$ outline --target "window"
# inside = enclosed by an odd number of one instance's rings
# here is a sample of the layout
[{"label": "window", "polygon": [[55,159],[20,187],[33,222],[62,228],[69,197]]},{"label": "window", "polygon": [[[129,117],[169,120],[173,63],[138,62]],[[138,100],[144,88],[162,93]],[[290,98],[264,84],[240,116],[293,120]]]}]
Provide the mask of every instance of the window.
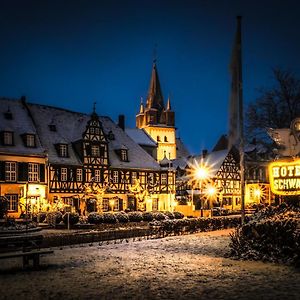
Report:
[{"label": "window", "polygon": [[100,149],[98,145],[92,145],[91,148],[91,155],[94,157],[99,157],[100,155]]},{"label": "window", "polygon": [[161,141],[160,136],[157,136],[157,141],[160,142]]},{"label": "window", "polygon": [[165,173],[161,174],[161,183],[162,185],[166,185],[167,183],[167,175],[168,174]]},{"label": "window", "polygon": [[95,182],[100,182],[101,174],[100,170],[95,170]]},{"label": "window", "polygon": [[82,169],[77,169],[76,174],[76,181],[81,182],[83,178],[83,174]]},{"label": "window", "polygon": [[16,163],[14,162],[5,162],[5,180],[8,181],[12,181],[12,182],[16,181]]},{"label": "window", "polygon": [[28,181],[31,182],[38,182],[39,180],[39,164],[33,163],[29,163],[28,166]]},{"label": "window", "polygon": [[124,161],[128,161],[128,159],[127,150],[123,149],[121,151],[121,160]]},{"label": "window", "polygon": [[113,171],[113,183],[118,183],[118,171]]},{"label": "window", "polygon": [[27,134],[26,137],[26,146],[29,147],[35,147],[35,135],[31,134]]},{"label": "window", "polygon": [[95,134],[98,135],[99,135],[100,131],[100,130],[97,126],[95,129]]},{"label": "window", "polygon": [[67,168],[61,168],[61,181],[67,181]]},{"label": "window", "polygon": [[103,211],[108,211],[109,209],[109,199],[105,198],[104,198],[102,203],[102,207]]},{"label": "window", "polygon": [[56,132],[56,125],[54,124],[49,124],[48,127],[49,125],[49,130],[53,132]]},{"label": "window", "polygon": [[154,198],[153,200],[152,198],[152,209],[153,211],[157,211],[158,209],[158,199]]},{"label": "window", "polygon": [[8,210],[11,211],[18,211],[18,207],[19,201],[18,194],[5,194],[6,199],[7,197],[8,203]]},{"label": "window", "polygon": [[58,153],[60,157],[68,157],[68,145],[66,144],[59,144],[59,149],[58,147],[59,152]]},{"label": "window", "polygon": [[167,136],[164,137],[164,142],[168,142]]},{"label": "window", "polygon": [[132,172],[131,176],[131,180],[132,184],[134,184],[137,178],[137,172]]},{"label": "window", "polygon": [[116,199],[112,199],[114,200],[113,203],[113,210],[115,211],[119,211],[119,199],[118,198],[114,198]]},{"label": "window", "polygon": [[4,132],[3,135],[3,144],[6,145],[13,145],[13,132]]},{"label": "window", "polygon": [[94,134],[94,127],[90,127],[90,134]]},{"label": "window", "polygon": [[148,178],[148,183],[152,185],[154,184],[154,174],[153,173],[149,173]]}]

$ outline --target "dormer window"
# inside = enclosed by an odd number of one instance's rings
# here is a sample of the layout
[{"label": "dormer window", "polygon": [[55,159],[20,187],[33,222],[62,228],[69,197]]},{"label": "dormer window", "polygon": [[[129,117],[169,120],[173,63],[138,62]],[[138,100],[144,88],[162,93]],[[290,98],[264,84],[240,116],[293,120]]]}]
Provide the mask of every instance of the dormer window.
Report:
[{"label": "dormer window", "polygon": [[108,135],[108,139],[111,140],[115,140],[115,137],[112,131],[109,131]]},{"label": "dormer window", "polygon": [[12,114],[10,110],[8,110],[8,111],[4,113],[4,115],[5,119],[10,120],[14,119],[13,118]]},{"label": "dormer window", "polygon": [[35,135],[33,134],[26,134],[25,137],[25,143],[26,147],[36,147],[35,140]]},{"label": "dormer window", "polygon": [[66,144],[58,144],[58,155],[61,157],[68,157],[68,145]]},{"label": "dormer window", "polygon": [[49,130],[53,132],[56,132],[56,125],[54,124],[49,124],[48,127],[49,125]]},{"label": "dormer window", "polygon": [[9,131],[5,131],[3,132],[2,133],[2,144],[8,146],[10,146],[14,144],[13,133],[14,132]]},{"label": "dormer window", "polygon": [[121,161],[128,161],[128,151],[125,149],[121,149],[120,155],[121,153],[120,157],[121,155]]}]

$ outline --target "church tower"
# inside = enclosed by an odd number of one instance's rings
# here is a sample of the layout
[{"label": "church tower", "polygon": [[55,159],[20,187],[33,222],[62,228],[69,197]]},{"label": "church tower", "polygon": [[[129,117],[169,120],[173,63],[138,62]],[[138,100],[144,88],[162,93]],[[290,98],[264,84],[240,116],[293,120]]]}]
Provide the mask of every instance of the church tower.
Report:
[{"label": "church tower", "polygon": [[175,113],[171,110],[170,96],[168,99],[166,107],[165,107],[156,64],[154,60],[146,104],[146,105],[141,101],[139,112],[136,116],[136,127],[144,130],[158,143],[157,156],[157,160],[159,161],[166,157],[169,159],[176,159],[176,144],[175,121]]}]

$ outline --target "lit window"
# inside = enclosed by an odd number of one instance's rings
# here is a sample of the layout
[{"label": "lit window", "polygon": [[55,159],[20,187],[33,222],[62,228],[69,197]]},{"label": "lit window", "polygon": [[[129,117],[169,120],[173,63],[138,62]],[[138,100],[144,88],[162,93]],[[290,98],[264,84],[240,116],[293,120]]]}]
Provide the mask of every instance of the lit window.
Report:
[{"label": "lit window", "polygon": [[4,132],[3,135],[3,144],[6,145],[13,145],[13,132]]},{"label": "lit window", "polygon": [[18,194],[5,194],[6,199],[7,197],[8,203],[8,211],[18,211],[18,203],[19,201]]},{"label": "lit window", "polygon": [[154,183],[154,174],[152,173],[151,172],[148,176],[148,181],[152,186]]},{"label": "lit window", "polygon": [[26,137],[26,146],[29,147],[35,147],[35,136],[31,134],[27,134]]},{"label": "lit window", "polygon": [[76,174],[76,181],[81,182],[83,178],[83,174],[82,169],[77,169]]},{"label": "lit window", "polygon": [[94,157],[99,157],[100,155],[100,149],[98,145],[92,145],[91,148],[91,155]]},{"label": "lit window", "polygon": [[166,185],[167,183],[167,175],[168,174],[165,173],[161,174],[161,183],[162,185]]},{"label": "lit window", "polygon": [[117,198],[115,199],[114,200],[113,210],[118,211],[119,211],[119,201],[121,201]]},{"label": "lit window", "polygon": [[33,163],[29,163],[28,166],[28,181],[31,182],[38,182],[39,180],[39,164]]},{"label": "lit window", "polygon": [[127,150],[123,149],[121,151],[121,160],[123,161],[127,161],[128,159]]},{"label": "lit window", "polygon": [[59,156],[62,157],[68,157],[68,145],[66,144],[59,144]]},{"label": "lit window", "polygon": [[6,162],[5,165],[5,180],[8,181],[14,181],[12,182],[16,181],[16,163],[14,162]]},{"label": "lit window", "polygon": [[100,182],[100,174],[101,176],[100,170],[95,170],[95,182]]},{"label": "lit window", "polygon": [[113,183],[118,183],[118,171],[113,171]]},{"label": "lit window", "polygon": [[103,211],[108,211],[109,209],[109,199],[105,198],[106,199],[103,199],[102,203],[102,207]]},{"label": "lit window", "polygon": [[61,181],[67,181],[67,168],[61,168]]},{"label": "lit window", "polygon": [[131,182],[134,184],[137,178],[137,172],[132,172],[131,177]]},{"label": "lit window", "polygon": [[153,211],[157,211],[158,209],[158,199],[154,198],[153,200],[152,198],[152,209]]}]

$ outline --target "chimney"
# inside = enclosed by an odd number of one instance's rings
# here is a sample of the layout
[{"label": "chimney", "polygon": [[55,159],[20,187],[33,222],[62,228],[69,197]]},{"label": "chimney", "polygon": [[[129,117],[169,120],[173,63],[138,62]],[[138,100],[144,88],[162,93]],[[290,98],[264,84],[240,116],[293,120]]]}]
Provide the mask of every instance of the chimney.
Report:
[{"label": "chimney", "polygon": [[207,149],[203,149],[202,152],[202,157],[205,158],[207,156],[208,152],[208,150]]},{"label": "chimney", "polygon": [[118,120],[118,126],[123,130],[125,130],[125,116],[123,115],[119,115]]}]

